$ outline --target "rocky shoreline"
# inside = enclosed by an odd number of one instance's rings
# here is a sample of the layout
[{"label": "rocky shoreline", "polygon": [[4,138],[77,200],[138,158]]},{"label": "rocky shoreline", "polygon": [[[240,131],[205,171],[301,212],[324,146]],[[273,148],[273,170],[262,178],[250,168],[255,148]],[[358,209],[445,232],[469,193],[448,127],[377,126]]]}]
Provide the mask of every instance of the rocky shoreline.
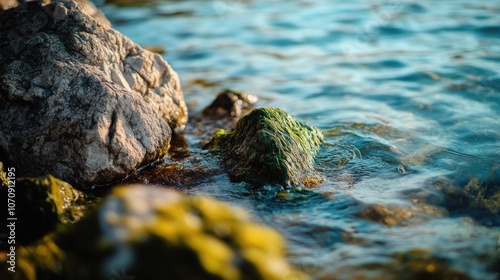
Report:
[{"label": "rocky shoreline", "polygon": [[[200,114],[188,120],[187,109],[177,74],[163,58],[142,48],[111,28],[108,21],[85,1],[64,1],[39,5],[32,1],[17,6],[5,0],[0,7],[0,159],[4,168],[15,166],[15,186],[10,186],[4,173],[0,172],[2,184],[0,192],[5,199],[15,191],[16,205],[16,273],[7,270],[10,246],[5,238],[0,241],[1,279],[109,279],[126,267],[128,272],[144,279],[158,279],[157,274],[176,279],[301,279],[308,278],[287,263],[284,240],[275,230],[255,223],[244,211],[206,197],[186,196],[177,190],[202,183],[203,179],[227,172],[233,181],[246,181],[255,187],[270,184],[282,189],[306,184],[312,171],[312,163],[323,138],[321,130],[300,122],[279,109],[253,108],[256,97],[239,91],[225,90]],[[183,134],[197,134],[207,152],[193,154],[184,138]],[[170,165],[165,162],[165,157],[172,159]],[[197,164],[185,164],[196,159]]]}]

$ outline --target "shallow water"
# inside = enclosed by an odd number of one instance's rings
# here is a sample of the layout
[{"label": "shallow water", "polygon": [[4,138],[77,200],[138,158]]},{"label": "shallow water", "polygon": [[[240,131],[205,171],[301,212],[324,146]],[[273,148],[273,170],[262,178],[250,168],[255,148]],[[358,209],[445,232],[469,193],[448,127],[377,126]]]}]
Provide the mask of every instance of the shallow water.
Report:
[{"label": "shallow water", "polygon": [[[208,105],[219,89],[227,87],[254,93],[261,97],[256,106],[278,107],[307,122],[323,129],[327,136],[316,164],[317,174],[326,180],[311,190],[291,190],[287,195],[272,188],[251,191],[244,183],[230,183],[226,175],[220,175],[193,188],[188,192],[208,194],[248,209],[260,220],[281,231],[288,240],[290,261],[316,279],[349,279],[359,276],[374,279],[378,276],[387,279],[460,279],[459,271],[473,279],[498,279],[500,268],[500,1],[342,1],[308,0],[297,1],[227,0],[201,1],[155,1],[136,7],[105,6],[103,10],[116,28],[143,46],[159,45],[166,49],[164,56],[180,76],[191,116]],[[198,138],[188,136],[191,150],[198,151]]]}]

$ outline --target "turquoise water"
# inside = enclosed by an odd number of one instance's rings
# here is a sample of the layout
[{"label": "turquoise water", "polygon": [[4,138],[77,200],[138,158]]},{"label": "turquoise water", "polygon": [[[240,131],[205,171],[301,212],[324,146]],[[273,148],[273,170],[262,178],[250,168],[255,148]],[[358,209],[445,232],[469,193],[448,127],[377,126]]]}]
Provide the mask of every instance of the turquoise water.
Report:
[{"label": "turquoise water", "polygon": [[[324,0],[280,1],[245,0],[194,1],[164,1],[137,7],[104,6],[104,10],[115,28],[143,46],[157,45],[166,48],[165,58],[180,75],[191,116],[209,104],[219,89],[227,87],[254,93],[260,97],[257,106],[278,107],[307,122],[323,129],[327,136],[316,164],[316,171],[325,181],[309,191],[291,191],[288,197],[278,196],[275,189],[250,190],[244,183],[234,184],[223,174],[189,189],[191,193],[211,195],[247,209],[263,222],[281,231],[287,237],[290,261],[316,279],[353,279],[357,277],[391,279],[443,279],[452,274],[437,274],[442,269],[456,270],[473,279],[498,279],[500,269],[500,1],[328,1]],[[198,138],[188,135],[191,150],[198,151]]]}]

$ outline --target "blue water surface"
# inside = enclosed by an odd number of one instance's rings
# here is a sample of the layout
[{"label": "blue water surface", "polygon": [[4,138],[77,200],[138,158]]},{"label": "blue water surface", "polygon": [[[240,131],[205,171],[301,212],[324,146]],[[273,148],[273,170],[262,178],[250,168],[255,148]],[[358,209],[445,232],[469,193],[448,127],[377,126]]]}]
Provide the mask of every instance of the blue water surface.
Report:
[{"label": "blue water surface", "polygon": [[[428,279],[442,268],[457,271],[473,279],[498,279],[500,269],[500,1],[430,0],[402,1],[252,0],[187,0],[152,2],[136,7],[103,6],[114,27],[142,46],[158,45],[166,49],[164,57],[179,74],[191,116],[208,105],[221,88],[233,88],[257,94],[260,98],[256,106],[281,108],[299,119],[324,129],[326,137],[315,166],[318,174],[324,181],[314,188],[302,191],[291,190],[288,196],[278,195],[276,189],[249,190],[244,183],[230,183],[226,175],[190,190],[194,194],[208,194],[247,209],[258,219],[282,232],[287,240],[290,261],[315,279]],[[425,264],[423,277],[411,273],[416,264]],[[196,149],[198,139],[191,139],[192,148]]]}]

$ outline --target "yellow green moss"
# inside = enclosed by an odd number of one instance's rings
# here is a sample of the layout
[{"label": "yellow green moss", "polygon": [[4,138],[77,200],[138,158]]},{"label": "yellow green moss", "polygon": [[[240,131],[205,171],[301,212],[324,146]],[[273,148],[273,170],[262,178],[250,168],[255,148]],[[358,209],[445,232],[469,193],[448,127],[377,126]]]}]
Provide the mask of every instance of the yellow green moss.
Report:
[{"label": "yellow green moss", "polygon": [[[16,237],[18,242],[25,245],[35,241],[56,228],[58,224],[66,224],[75,222],[84,215],[86,207],[89,203],[84,194],[75,189],[67,183],[48,175],[48,176],[36,178],[21,178],[16,181],[15,190],[16,209],[15,214],[18,219],[16,224],[18,233]],[[0,190],[1,196],[6,197],[8,192],[6,188]]]},{"label": "yellow green moss", "polygon": [[[145,186],[123,186],[115,189],[110,196],[106,198],[98,209],[77,223],[61,229],[48,238],[32,246],[21,249],[19,255],[19,269],[26,280],[64,279],[81,280],[87,279],[108,280],[115,277],[113,273],[125,270],[126,274],[145,280],[156,280],[161,274],[166,279],[248,280],[271,279],[281,280],[292,274],[298,279],[307,279],[304,275],[292,269],[285,259],[285,250],[283,238],[273,229],[257,224],[242,210],[231,207],[208,197],[191,197],[163,189]],[[126,251],[130,258],[116,262],[116,256]],[[37,256],[44,257],[40,261]]]},{"label": "yellow green moss", "polygon": [[27,247],[19,247],[16,253],[16,265],[14,273],[7,270],[7,264],[3,260],[0,266],[0,279],[9,280],[55,280],[72,279],[70,278],[62,278],[64,266],[62,266],[65,255],[55,243],[52,236],[49,235],[43,238],[32,245]]},{"label": "yellow green moss", "polygon": [[0,187],[6,187],[8,184],[7,177],[5,172],[3,168],[3,164],[4,163],[0,162]]}]

